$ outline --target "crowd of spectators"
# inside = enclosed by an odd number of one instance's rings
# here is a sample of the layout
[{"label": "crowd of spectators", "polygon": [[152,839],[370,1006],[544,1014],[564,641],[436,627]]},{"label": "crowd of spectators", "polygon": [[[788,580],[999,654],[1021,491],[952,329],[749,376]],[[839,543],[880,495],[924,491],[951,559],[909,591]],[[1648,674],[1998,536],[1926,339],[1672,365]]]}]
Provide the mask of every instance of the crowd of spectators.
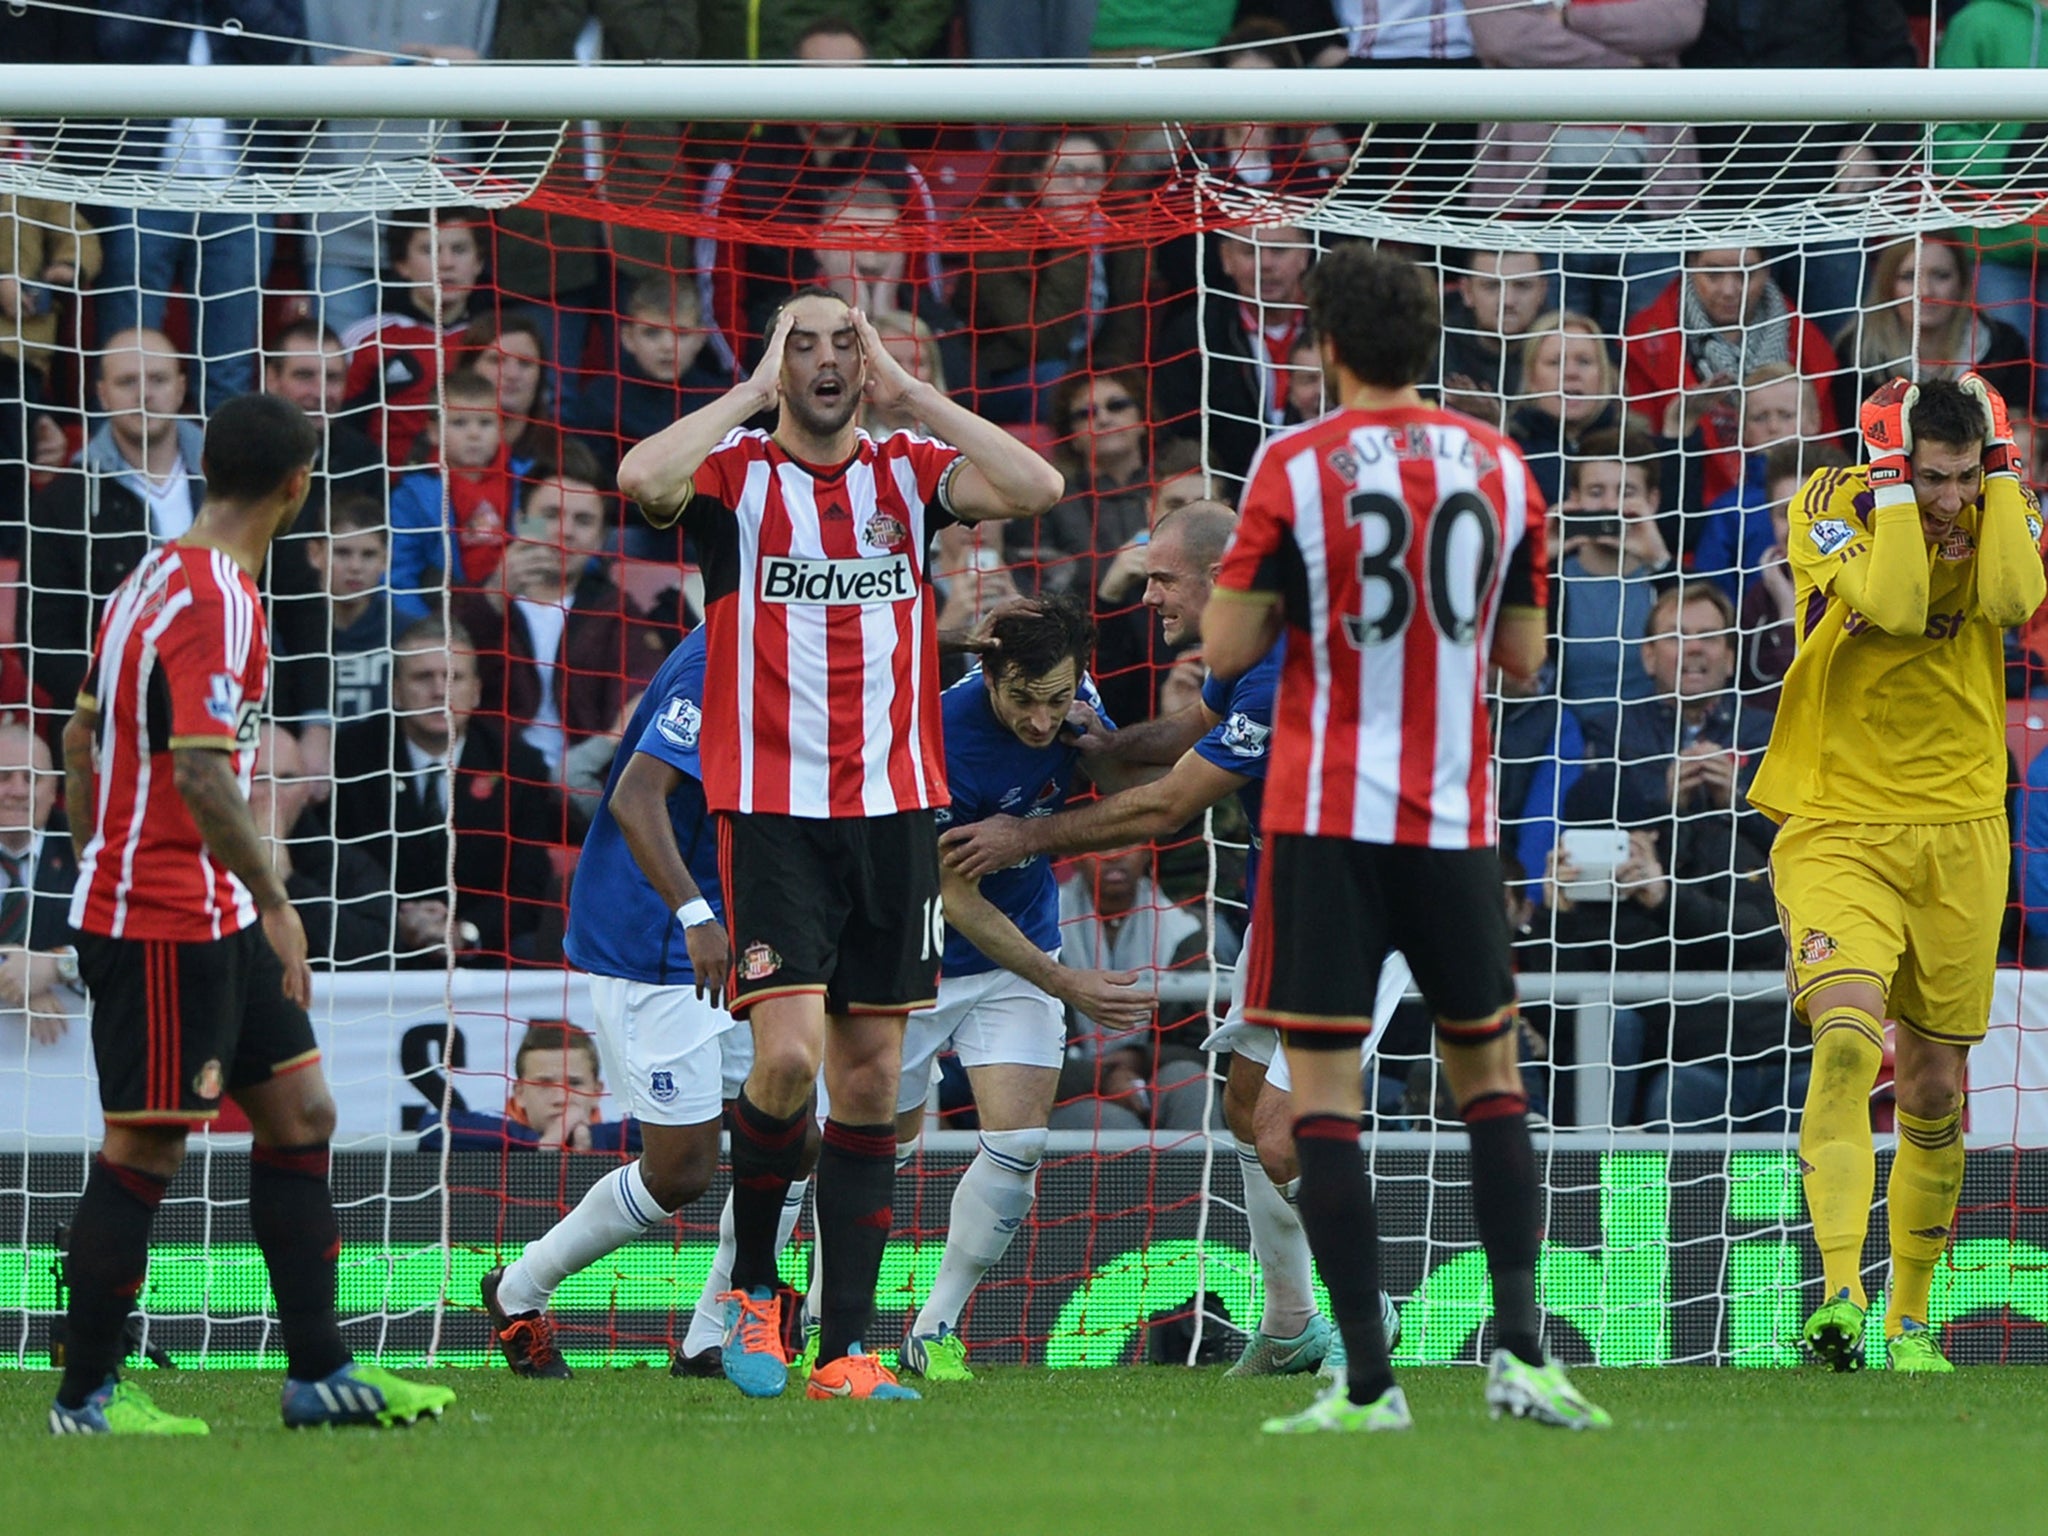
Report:
[{"label": "crowd of spectators", "polygon": [[[1033,528],[945,530],[931,554],[942,628],[969,629],[1006,597],[1046,589],[1085,597],[1100,627],[1097,681],[1117,721],[1173,710],[1200,685],[1199,652],[1167,648],[1144,600],[1151,527],[1192,498],[1232,499],[1266,434],[1328,408],[1301,294],[1326,238],[1286,224],[1139,245],[1107,237],[1106,201],[1201,169],[1243,187],[1301,192],[1344,172],[1359,124],[1201,131],[1178,145],[1106,128],[917,132],[795,120],[745,133],[674,128],[668,162],[646,166],[661,124],[600,137],[596,183],[656,174],[723,231],[701,240],[517,209],[300,216],[94,208],[0,195],[0,557],[7,580],[0,691],[0,777],[48,775],[46,742],[81,685],[99,606],[151,546],[185,531],[200,500],[199,431],[208,406],[252,386],[293,399],[324,432],[315,491],[270,571],[275,679],[259,808],[324,965],[556,964],[574,852],[637,692],[700,612],[691,549],[622,506],[611,481],[623,450],[727,388],[752,363],[773,308],[797,286],[822,285],[865,308],[904,363],[1039,447],[1066,473],[1067,497]],[[1577,254],[1417,249],[1441,273],[1444,338],[1433,391],[1518,442],[1550,504],[1554,642],[1543,676],[1499,699],[1504,893],[1534,970],[1770,971],[1784,958],[1761,871],[1771,832],[1741,801],[1793,648],[1786,505],[1808,473],[1848,461],[1856,402],[1892,373],[1981,371],[2030,416],[2045,327],[2030,233],[1970,232],[1799,247]],[[1457,0],[1013,6],[982,0],[761,7],[757,37],[711,1],[523,8],[466,0],[407,17],[327,0],[237,0],[235,30],[141,24],[219,22],[224,0],[158,0],[111,15],[0,17],[17,57],[382,66],[419,59],[793,57],[824,68],[949,52],[980,60],[1142,52],[1218,68],[1905,64],[1918,46],[1896,4],[1810,0],[1766,14],[1722,0],[1463,11]],[[1420,186],[1457,170],[1462,198],[1582,213],[1712,200],[1718,166],[1819,165],[1828,179],[1866,175],[1884,140],[1813,132],[1760,158],[1710,131],[1441,125],[1373,134],[1367,148]],[[1779,1124],[1803,1070],[1777,996],[1706,1003],[1619,1001],[1617,1121]],[[1202,931],[1171,848],[1089,862],[1064,887],[1073,941],[1122,969],[1189,964]],[[117,153],[178,175],[238,176],[256,167],[239,123],[187,119],[128,135]],[[1165,1125],[1195,1114],[1179,1056],[1098,1049],[1093,1084]],[[1992,0],[1974,0],[1937,44],[1942,65],[2013,63]],[[1031,228],[1030,240],[947,255],[946,222],[981,211]],[[1625,832],[1628,854],[1590,885],[1565,850],[1572,827]],[[355,164],[404,141],[326,124],[312,142],[321,165]],[[1976,167],[2011,135],[1940,129],[1940,152]],[[1242,894],[1224,860],[1218,954],[1233,951]],[[2010,655],[2016,696],[2038,676],[2030,633]],[[29,961],[3,960],[0,994],[33,995]],[[869,408],[870,432],[920,430]]]}]

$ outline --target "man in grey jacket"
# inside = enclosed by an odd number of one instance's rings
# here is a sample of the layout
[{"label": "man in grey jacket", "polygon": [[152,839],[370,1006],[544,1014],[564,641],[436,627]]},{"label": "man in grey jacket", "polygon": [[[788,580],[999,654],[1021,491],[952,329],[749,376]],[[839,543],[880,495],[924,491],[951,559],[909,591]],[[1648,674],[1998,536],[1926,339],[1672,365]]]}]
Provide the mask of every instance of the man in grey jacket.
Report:
[{"label": "man in grey jacket", "polygon": [[46,694],[56,730],[69,715],[86,672],[101,603],[153,547],[188,530],[204,493],[201,465],[202,432],[196,421],[178,415],[187,390],[186,371],[171,342],[157,330],[131,329],[110,335],[95,389],[104,418],[77,462],[31,499],[26,549],[27,617],[32,682]]}]

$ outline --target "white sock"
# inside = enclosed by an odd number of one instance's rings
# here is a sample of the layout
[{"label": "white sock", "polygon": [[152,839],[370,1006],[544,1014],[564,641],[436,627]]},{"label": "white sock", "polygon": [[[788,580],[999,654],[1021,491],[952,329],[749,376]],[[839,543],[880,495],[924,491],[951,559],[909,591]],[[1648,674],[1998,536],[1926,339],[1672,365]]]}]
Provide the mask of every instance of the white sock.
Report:
[{"label": "white sock", "polygon": [[[682,1346],[684,1355],[696,1356],[709,1348],[722,1345],[724,1333],[724,1308],[716,1299],[731,1288],[731,1273],[735,1252],[732,1203],[729,1193],[721,1209],[718,1242],[713,1262],[696,1305]],[[788,1187],[778,1224],[776,1251],[780,1252],[787,1244],[801,1212],[809,1180],[796,1180]]]},{"label": "white sock", "polygon": [[1309,1245],[1297,1213],[1287,1193],[1276,1187],[1264,1170],[1255,1145],[1233,1138],[1238,1158],[1253,1252],[1263,1281],[1264,1301],[1260,1331],[1273,1339],[1297,1338],[1316,1312],[1312,1289],[1312,1260]]},{"label": "white sock", "polygon": [[498,1292],[500,1305],[510,1315],[545,1309],[555,1289],[568,1277],[584,1269],[674,1214],[663,1210],[649,1192],[637,1160],[596,1182],[578,1204],[540,1239],[528,1245],[520,1257],[506,1267]]},{"label": "white sock", "polygon": [[934,1334],[942,1325],[956,1329],[963,1308],[977,1283],[1003,1256],[1035,1199],[1035,1180],[1047,1141],[1047,1130],[1041,1129],[982,1133],[976,1158],[960,1180],[951,1204],[948,1234],[942,1260],[930,1294],[912,1326],[915,1334]]}]

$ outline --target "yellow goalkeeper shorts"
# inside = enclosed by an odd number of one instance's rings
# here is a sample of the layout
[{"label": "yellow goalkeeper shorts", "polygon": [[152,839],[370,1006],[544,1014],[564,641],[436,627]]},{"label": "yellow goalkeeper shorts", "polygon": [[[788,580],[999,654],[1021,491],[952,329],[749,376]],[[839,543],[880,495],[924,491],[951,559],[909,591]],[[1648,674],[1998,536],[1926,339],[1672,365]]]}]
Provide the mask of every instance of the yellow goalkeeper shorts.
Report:
[{"label": "yellow goalkeeper shorts", "polygon": [[2001,815],[1962,822],[1927,825],[1859,824],[1791,817],[1781,826],[1769,860],[1775,897],[1788,946],[1788,981],[1796,1014],[1810,1024],[1805,1004],[1815,991],[1837,981],[1873,981],[1887,997],[1887,1015],[1929,1039],[1968,1046],[1985,1037],[1992,1000],[1999,932],[2006,901],[2011,853],[2006,818]]}]

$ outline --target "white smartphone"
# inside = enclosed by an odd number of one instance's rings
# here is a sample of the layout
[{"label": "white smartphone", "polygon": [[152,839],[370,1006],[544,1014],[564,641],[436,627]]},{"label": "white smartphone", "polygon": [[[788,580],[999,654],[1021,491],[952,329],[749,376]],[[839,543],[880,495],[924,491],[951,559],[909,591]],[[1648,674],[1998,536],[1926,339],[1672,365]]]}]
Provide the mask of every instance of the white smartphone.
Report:
[{"label": "white smartphone", "polygon": [[1617,898],[1614,870],[1629,857],[1630,841],[1628,832],[1618,827],[1570,827],[1560,833],[1560,850],[1576,868],[1575,878],[1558,884],[1562,898],[1576,902],[1614,902]]}]

